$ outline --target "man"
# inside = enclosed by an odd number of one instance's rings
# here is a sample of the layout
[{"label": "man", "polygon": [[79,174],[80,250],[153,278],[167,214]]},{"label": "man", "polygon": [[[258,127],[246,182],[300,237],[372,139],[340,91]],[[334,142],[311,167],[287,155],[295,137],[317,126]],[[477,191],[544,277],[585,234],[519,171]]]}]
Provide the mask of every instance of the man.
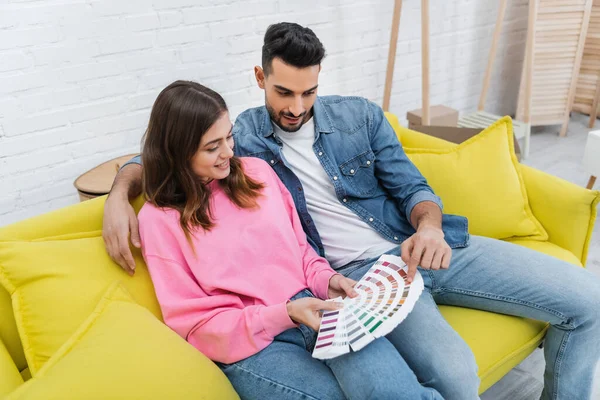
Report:
[{"label": "man", "polygon": [[[254,67],[258,86],[265,91],[265,106],[247,110],[237,118],[234,129],[236,155],[262,158],[270,164],[292,194],[309,242],[338,272],[358,280],[382,253],[401,255],[413,277],[418,266],[426,287],[412,313],[387,338],[396,348],[414,374],[414,382],[405,383],[434,389],[446,399],[476,399],[479,383],[476,364],[471,350],[439,313],[436,303],[468,307],[551,322],[544,346],[546,365],[543,399],[585,399],[590,397],[593,375],[600,351],[600,282],[591,273],[549,256],[509,243],[482,237],[469,237],[466,218],[442,214],[441,202],[405,155],[391,127],[378,106],[360,97],[316,96],[320,66],[325,50],[313,31],[295,24],[281,23],[268,27],[263,47],[262,67]],[[118,175],[106,205],[104,217],[104,236],[110,256],[132,273],[135,267],[128,242],[129,233],[134,246],[139,246],[136,217],[127,200],[140,193],[141,169],[140,165],[127,165]]]}]

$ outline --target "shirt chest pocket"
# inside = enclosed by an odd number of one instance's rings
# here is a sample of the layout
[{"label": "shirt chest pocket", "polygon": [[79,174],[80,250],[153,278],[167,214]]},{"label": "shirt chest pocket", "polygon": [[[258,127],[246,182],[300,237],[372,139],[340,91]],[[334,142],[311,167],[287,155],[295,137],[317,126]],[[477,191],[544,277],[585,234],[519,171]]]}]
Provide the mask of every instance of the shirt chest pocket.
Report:
[{"label": "shirt chest pocket", "polygon": [[377,180],[374,172],[375,154],[370,150],[355,156],[339,165],[340,170],[346,181],[357,194],[364,195],[372,193],[377,188]]}]

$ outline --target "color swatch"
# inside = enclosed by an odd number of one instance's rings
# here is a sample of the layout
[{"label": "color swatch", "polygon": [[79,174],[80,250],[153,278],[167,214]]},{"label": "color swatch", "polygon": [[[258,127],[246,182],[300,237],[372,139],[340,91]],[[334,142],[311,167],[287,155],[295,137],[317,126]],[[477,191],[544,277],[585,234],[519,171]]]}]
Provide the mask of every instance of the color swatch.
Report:
[{"label": "color swatch", "polygon": [[349,352],[350,348],[354,351],[358,351],[376,338],[386,335],[402,322],[411,311],[423,290],[423,280],[418,270],[411,284],[407,283],[407,267],[400,257],[389,255],[382,255],[354,287],[359,297],[332,300],[343,303],[343,308],[335,311],[324,312],[312,357],[323,359],[329,359]]}]

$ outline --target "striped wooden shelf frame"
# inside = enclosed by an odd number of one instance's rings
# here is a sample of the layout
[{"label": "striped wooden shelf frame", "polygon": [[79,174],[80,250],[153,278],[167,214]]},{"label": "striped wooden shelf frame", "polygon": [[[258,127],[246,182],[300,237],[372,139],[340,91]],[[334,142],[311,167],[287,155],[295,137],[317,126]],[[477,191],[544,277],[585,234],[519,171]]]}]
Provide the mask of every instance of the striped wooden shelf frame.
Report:
[{"label": "striped wooden shelf frame", "polygon": [[[530,0],[537,3],[533,26],[534,31],[533,52],[525,51],[532,57],[533,67],[531,95],[528,99],[525,93],[525,68],[523,68],[517,111],[517,119],[522,120],[527,102],[531,105],[531,126],[550,125],[561,125],[560,136],[566,136],[570,113],[573,104],[586,35],[591,13],[592,0]],[[527,46],[531,45],[528,40]],[[530,23],[528,29],[532,28]]]},{"label": "striped wooden shelf frame", "polygon": [[589,127],[593,129],[598,113],[598,103],[600,99],[600,0],[593,0],[591,12],[583,53],[576,89],[573,110],[579,112],[590,115]]}]

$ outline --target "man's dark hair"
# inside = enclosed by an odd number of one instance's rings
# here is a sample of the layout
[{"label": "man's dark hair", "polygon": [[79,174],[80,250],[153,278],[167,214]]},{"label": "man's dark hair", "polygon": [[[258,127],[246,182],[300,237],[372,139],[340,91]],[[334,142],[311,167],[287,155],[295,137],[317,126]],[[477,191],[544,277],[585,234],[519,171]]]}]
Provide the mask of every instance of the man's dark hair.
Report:
[{"label": "man's dark hair", "polygon": [[271,72],[272,62],[274,58],[279,58],[286,64],[299,68],[319,65],[325,56],[325,50],[321,42],[312,30],[294,23],[282,22],[269,26],[264,37],[264,43],[262,49],[262,67],[266,76]]}]

